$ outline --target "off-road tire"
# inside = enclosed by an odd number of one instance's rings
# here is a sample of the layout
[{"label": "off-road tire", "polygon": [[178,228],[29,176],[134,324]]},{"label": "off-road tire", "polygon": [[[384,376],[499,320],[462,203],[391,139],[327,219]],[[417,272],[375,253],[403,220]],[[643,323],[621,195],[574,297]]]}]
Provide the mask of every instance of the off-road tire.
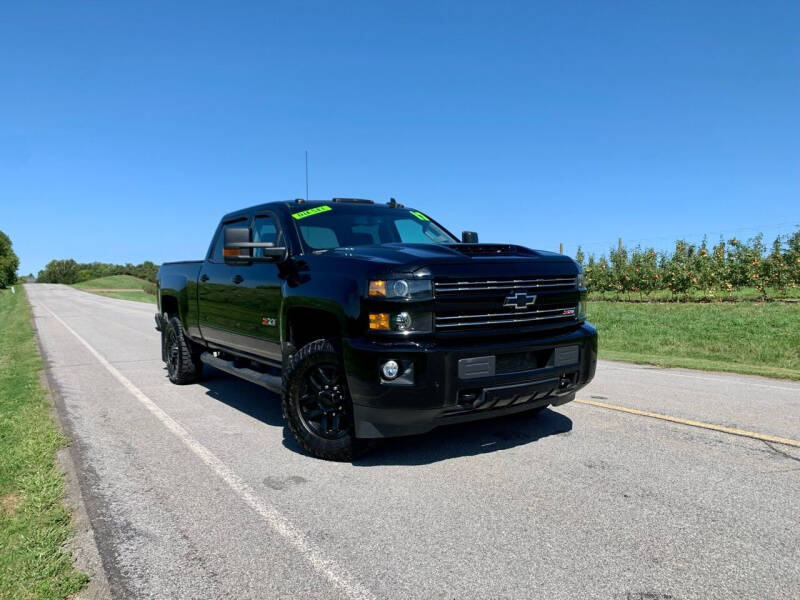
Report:
[{"label": "off-road tire", "polygon": [[180,385],[193,383],[199,380],[202,374],[203,364],[200,358],[201,350],[186,337],[180,319],[175,315],[167,319],[164,334],[164,345],[168,375],[171,382]]},{"label": "off-road tire", "polygon": [[[318,458],[334,461],[350,461],[370,450],[374,444],[370,441],[356,438],[354,429],[352,403],[346,384],[344,369],[341,357],[329,340],[321,339],[308,343],[288,359],[288,366],[283,370],[282,413],[288,428],[296,442],[308,453]],[[301,412],[301,397],[306,379],[311,371],[322,366],[329,367],[336,364],[340,371],[340,384],[342,388],[342,400],[347,421],[347,433],[337,439],[330,439],[314,433]]]}]

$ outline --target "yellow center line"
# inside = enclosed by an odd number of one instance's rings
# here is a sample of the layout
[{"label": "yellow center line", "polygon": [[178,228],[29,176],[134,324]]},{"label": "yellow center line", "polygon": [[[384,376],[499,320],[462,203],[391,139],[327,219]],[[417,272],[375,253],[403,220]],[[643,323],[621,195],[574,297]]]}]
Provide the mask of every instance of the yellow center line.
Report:
[{"label": "yellow center line", "polygon": [[758,433],[694,420],[681,418],[647,411],[599,402],[591,400],[585,400],[576,398],[574,401],[578,403],[627,413],[695,427],[707,429],[744,437],[796,447],[800,447],[800,441],[792,439]]}]

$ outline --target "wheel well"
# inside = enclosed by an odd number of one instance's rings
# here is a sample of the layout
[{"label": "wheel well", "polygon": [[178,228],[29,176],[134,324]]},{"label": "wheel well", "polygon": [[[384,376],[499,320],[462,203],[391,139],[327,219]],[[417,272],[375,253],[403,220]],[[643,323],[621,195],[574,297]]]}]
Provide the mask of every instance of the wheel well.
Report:
[{"label": "wheel well", "polygon": [[341,337],[341,329],[339,321],[333,314],[323,310],[303,308],[296,308],[289,311],[287,333],[288,339],[297,351],[308,343],[318,339],[329,339]]},{"label": "wheel well", "polygon": [[177,298],[170,296],[161,296],[161,309],[162,313],[166,313],[172,315],[176,315],[179,313],[178,302]]}]

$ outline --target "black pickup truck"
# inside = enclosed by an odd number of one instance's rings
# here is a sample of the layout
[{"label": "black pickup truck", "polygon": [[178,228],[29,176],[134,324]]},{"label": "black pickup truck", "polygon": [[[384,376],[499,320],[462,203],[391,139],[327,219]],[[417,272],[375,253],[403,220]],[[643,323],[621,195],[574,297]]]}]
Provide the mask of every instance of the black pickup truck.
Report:
[{"label": "black pickup truck", "polygon": [[427,432],[437,426],[562,405],[593,378],[596,366],[597,332],[586,320],[586,291],[580,266],[569,257],[509,244],[480,244],[474,232],[464,232],[461,241],[426,214],[391,201],[381,206],[366,200],[336,198],[331,201],[293,201],[269,203],[232,212],[221,219],[204,261],[164,263],[159,270],[157,328],[162,336],[162,356],[172,383],[192,383],[201,376],[204,363],[262,386],[282,395],[282,413],[294,438],[307,452],[324,459],[349,460],[366,450],[373,439]]}]

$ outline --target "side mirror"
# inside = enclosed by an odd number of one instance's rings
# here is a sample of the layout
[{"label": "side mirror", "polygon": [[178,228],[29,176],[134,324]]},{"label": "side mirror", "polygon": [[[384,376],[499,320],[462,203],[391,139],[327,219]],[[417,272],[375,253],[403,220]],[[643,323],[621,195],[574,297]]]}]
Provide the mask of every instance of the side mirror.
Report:
[{"label": "side mirror", "polygon": [[462,243],[478,243],[479,239],[478,238],[478,233],[471,231],[462,231]]},{"label": "side mirror", "polygon": [[224,230],[224,240],[223,255],[226,262],[232,260],[250,257],[252,253],[250,249],[241,245],[250,243],[250,229],[246,227],[229,227]]},{"label": "side mirror", "polygon": [[[284,259],[287,254],[287,248],[275,246],[275,244],[267,242],[250,242],[251,230],[246,227],[230,227],[224,230],[224,242],[223,253],[225,264],[237,264],[253,262],[274,262]],[[253,256],[253,249],[259,249],[258,256]]]}]

